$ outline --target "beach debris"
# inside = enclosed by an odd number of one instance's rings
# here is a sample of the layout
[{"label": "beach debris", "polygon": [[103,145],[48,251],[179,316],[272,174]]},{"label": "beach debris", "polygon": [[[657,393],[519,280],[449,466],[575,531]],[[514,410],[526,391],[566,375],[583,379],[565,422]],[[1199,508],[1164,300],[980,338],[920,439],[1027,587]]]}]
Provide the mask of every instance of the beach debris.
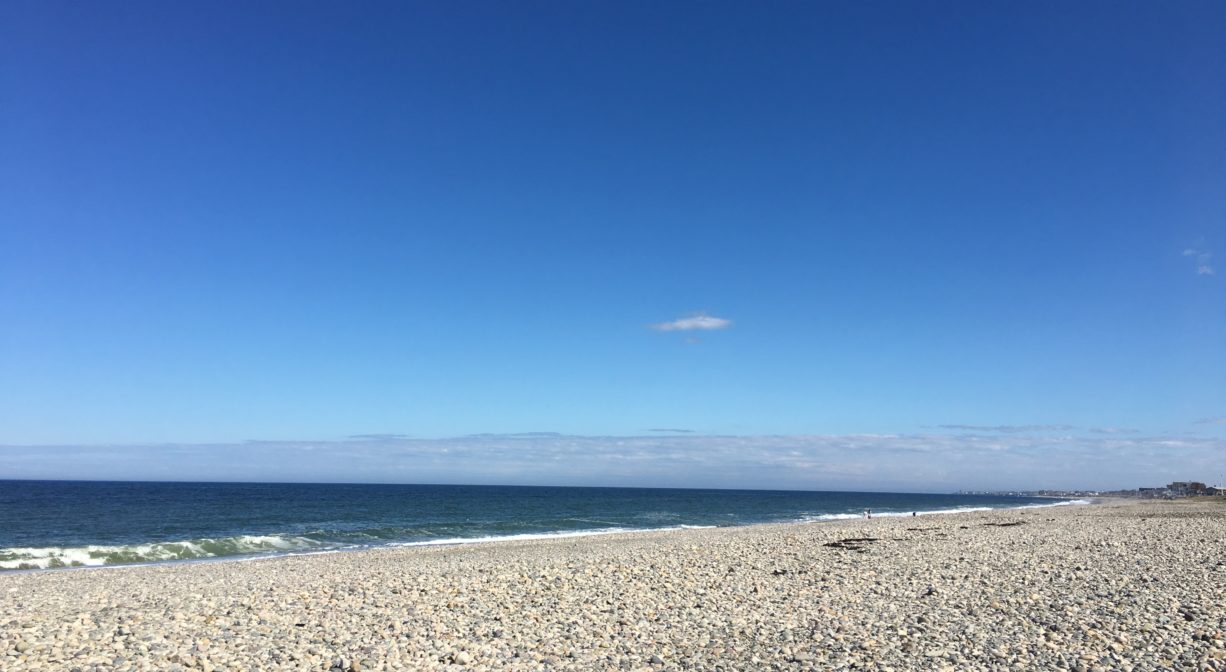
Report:
[{"label": "beach debris", "polygon": [[984,526],[1005,527],[1011,527],[1023,525],[1026,523],[1023,521],[1012,521],[1010,522],[1001,523],[993,522],[983,523]]},{"label": "beach debris", "polygon": [[928,597],[937,594],[938,591],[930,584],[922,594],[921,597]]},{"label": "beach debris", "polygon": [[877,538],[865,537],[858,537],[856,538],[848,538],[826,543],[823,546],[834,548],[838,548],[862,553],[867,551],[865,545],[879,540]]}]

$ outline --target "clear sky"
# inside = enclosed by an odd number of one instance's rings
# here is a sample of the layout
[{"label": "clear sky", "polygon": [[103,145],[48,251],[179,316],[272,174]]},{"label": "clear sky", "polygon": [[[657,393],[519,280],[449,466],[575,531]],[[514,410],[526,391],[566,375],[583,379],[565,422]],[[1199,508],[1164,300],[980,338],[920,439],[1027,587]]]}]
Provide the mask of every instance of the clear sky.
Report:
[{"label": "clear sky", "polygon": [[1226,10],[1224,2],[662,2],[65,3],[41,0],[0,5],[0,477],[122,477],[898,488],[1073,485],[1133,487],[1166,477],[1217,479],[1226,457]]}]

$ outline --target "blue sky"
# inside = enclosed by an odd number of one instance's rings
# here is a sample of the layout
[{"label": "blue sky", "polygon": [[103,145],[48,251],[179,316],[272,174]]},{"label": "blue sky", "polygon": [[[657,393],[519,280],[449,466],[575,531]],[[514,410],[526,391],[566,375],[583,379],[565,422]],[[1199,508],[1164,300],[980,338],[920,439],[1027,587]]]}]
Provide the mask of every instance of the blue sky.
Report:
[{"label": "blue sky", "polygon": [[[1000,486],[1041,488],[1079,468],[1096,487],[1143,485],[1159,473],[1213,480],[1226,454],[1226,9],[1218,2],[954,3],[234,3],[9,3],[0,8],[0,476],[284,478],[284,446],[296,446],[295,479],[472,482],[671,484],[807,487],[973,487],[991,479],[965,451],[999,465],[984,440],[1017,457]],[[502,453],[470,435],[555,432],[565,437],[514,437]],[[459,440],[477,457],[412,461]],[[641,460],[617,472],[619,442],[631,441]],[[354,443],[383,457],[354,466]],[[257,468],[233,457],[264,452]]]}]

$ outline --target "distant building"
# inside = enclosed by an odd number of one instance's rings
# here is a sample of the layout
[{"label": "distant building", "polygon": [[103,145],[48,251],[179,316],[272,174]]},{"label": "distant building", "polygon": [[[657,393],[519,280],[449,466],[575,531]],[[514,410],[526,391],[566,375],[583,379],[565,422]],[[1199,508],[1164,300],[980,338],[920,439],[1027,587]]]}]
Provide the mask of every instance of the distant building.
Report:
[{"label": "distant building", "polygon": [[1166,487],[1171,496],[1180,497],[1198,496],[1207,494],[1207,485],[1201,482],[1172,482]]}]

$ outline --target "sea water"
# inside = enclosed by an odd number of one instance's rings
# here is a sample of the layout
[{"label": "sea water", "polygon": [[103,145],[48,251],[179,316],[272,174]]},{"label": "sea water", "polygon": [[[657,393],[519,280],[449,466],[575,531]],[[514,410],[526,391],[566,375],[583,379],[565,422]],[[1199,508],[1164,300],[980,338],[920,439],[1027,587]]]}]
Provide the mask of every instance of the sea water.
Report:
[{"label": "sea water", "polygon": [[328,552],[384,546],[438,545],[603,534],[674,528],[731,526],[789,522],[812,522],[859,517],[868,509],[875,515],[903,515],[1071,504],[1083,501],[1009,496],[790,491],[427,485],[0,481],[0,570],[88,567],[170,561],[255,557],[282,554]]}]

